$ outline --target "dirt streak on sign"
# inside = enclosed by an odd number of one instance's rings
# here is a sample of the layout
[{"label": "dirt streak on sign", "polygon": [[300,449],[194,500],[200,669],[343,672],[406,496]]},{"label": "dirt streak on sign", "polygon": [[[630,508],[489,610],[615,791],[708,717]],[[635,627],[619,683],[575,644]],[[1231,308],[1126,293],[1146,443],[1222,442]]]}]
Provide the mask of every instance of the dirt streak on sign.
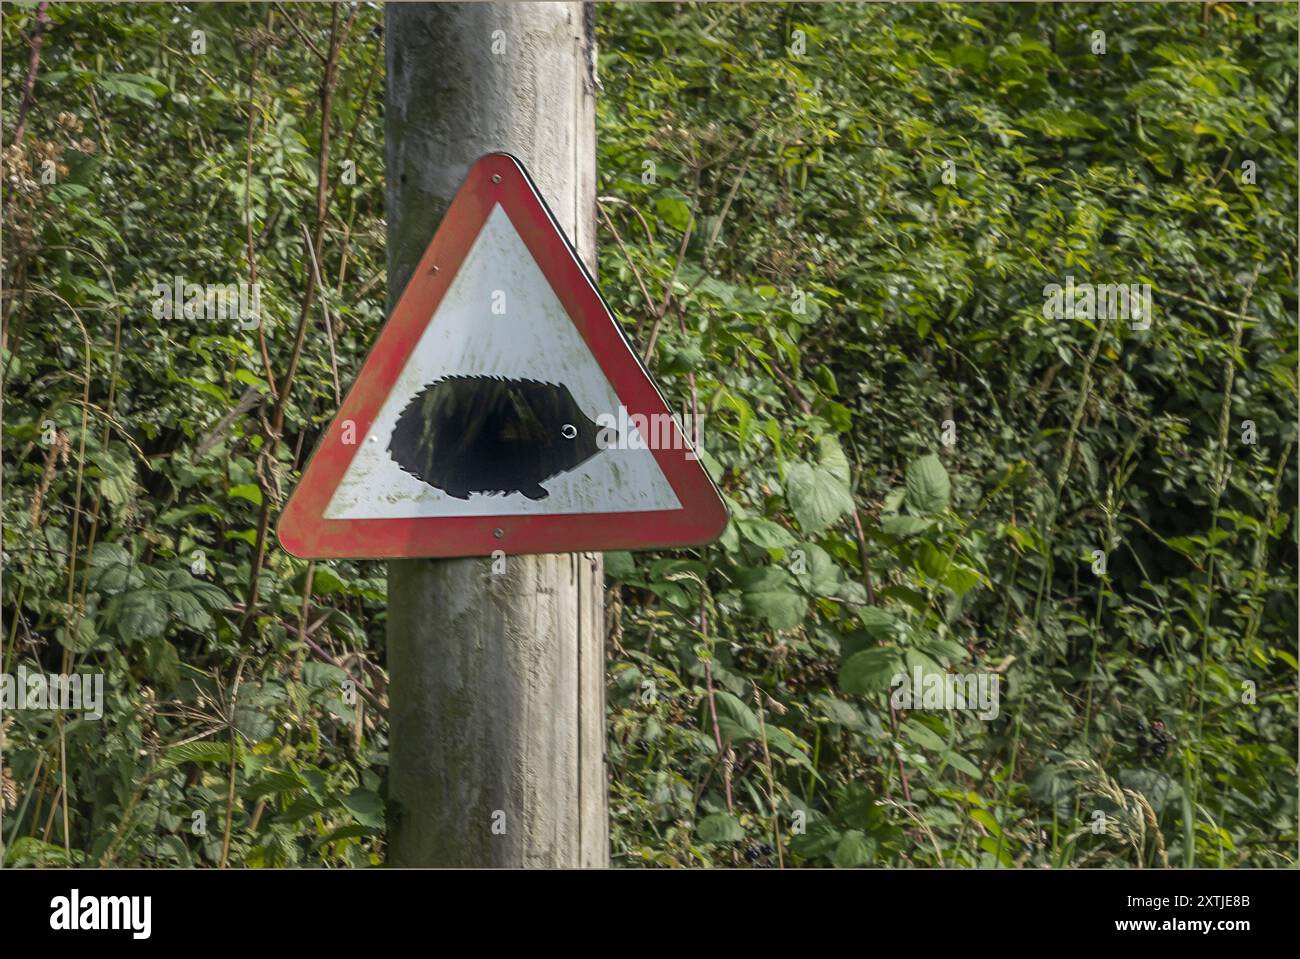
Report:
[{"label": "dirt streak on sign", "polygon": [[667,547],[708,542],[720,535],[727,521],[725,504],[524,168],[514,157],[496,152],[475,162],[282,514],[277,533],[287,551],[304,558],[438,557]]}]

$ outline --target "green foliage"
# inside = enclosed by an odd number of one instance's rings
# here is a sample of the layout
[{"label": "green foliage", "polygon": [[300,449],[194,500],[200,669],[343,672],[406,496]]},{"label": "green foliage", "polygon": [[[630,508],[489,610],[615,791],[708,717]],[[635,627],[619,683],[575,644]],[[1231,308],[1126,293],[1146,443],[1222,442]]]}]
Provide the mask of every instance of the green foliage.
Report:
[{"label": "green foliage", "polygon": [[[1295,10],[1162,5],[623,5],[601,9],[601,284],[641,344],[655,337],[652,364],[680,407],[704,413],[704,457],[732,504],[733,526],[686,579],[677,564],[641,556],[609,565],[624,602],[611,690],[615,857],[624,864],[1271,865],[1293,861],[1296,841],[1295,376]],[[1155,309],[1150,328],[1045,316],[1045,285],[1081,282],[1151,284]],[[1000,712],[890,709],[895,677],[983,673],[1002,677]],[[1088,828],[1097,809],[1116,818],[1102,835]],[[1257,443],[1240,443],[1245,419],[1256,424]],[[1107,33],[1106,53],[1092,51],[1095,29]],[[1155,811],[1157,831],[1143,825],[1142,803]]]},{"label": "green foliage", "polygon": [[[1296,845],[1296,9],[1284,5],[624,4],[599,6],[600,284],[676,407],[700,415],[703,461],[728,498],[733,523],[714,547],[660,554],[609,554],[609,748],[613,852],[619,865],[1276,865],[1293,862]],[[4,863],[24,865],[368,865],[383,861],[385,749],[384,570],[377,563],[300,563],[274,546],[276,513],[384,318],[382,35],[378,8],[295,4],[292,25],[272,5],[53,5],[22,140],[4,152],[3,669],[104,673],[104,718],[26,709],[4,717]],[[262,327],[197,316],[156,317],[154,285],[178,276],[197,283],[261,282]],[[1150,284],[1155,308],[1150,325],[1046,316],[1045,286],[1075,282]],[[898,675],[999,677],[998,714],[891,706]],[[5,7],[2,107],[7,135],[18,125],[36,7]],[[308,241],[317,252],[324,289],[314,289]],[[339,39],[332,81],[323,60]]]},{"label": "green foliage", "polygon": [[[9,713],[4,732],[6,863],[142,865],[364,865],[381,861],[384,725],[365,697],[382,704],[383,677],[360,622],[382,635],[382,570],[345,564],[313,570],[269,546],[251,616],[247,607],[262,519],[270,519],[335,403],[330,345],[317,300],[277,444],[271,376],[283,385],[310,267],[301,224],[315,225],[323,64],[270,5],[52,5],[23,143],[5,148],[4,671],[103,672],[106,703],[101,721],[70,720],[42,710]],[[356,369],[383,315],[381,11],[363,5],[340,52],[332,104],[327,215],[321,265],[341,376]],[[261,282],[262,328],[216,316],[156,317],[156,284]],[[16,127],[36,4],[6,6],[3,41],[5,142]],[[333,10],[314,4],[295,8],[296,27],[327,52]],[[340,176],[345,157],[358,163],[355,185]],[[192,30],[206,33],[206,53],[192,53]]]}]

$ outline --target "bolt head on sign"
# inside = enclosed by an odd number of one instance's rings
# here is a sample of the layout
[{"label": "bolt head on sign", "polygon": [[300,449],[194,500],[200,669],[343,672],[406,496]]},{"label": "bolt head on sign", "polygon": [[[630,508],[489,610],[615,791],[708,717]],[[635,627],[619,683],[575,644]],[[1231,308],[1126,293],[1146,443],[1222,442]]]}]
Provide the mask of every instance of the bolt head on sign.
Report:
[{"label": "bolt head on sign", "polygon": [[475,161],[287,504],[277,527],[283,548],[302,558],[440,557],[659,548],[707,543],[720,536],[728,520],[725,504],[669,408],[519,160],[495,152]]}]

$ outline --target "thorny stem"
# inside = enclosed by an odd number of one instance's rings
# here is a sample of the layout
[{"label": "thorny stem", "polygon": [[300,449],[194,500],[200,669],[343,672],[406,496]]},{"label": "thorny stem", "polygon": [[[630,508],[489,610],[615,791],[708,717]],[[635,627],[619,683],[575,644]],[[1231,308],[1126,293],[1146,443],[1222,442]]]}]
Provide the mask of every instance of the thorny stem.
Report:
[{"label": "thorny stem", "polygon": [[[337,68],[340,49],[360,8],[358,4],[340,30],[338,6],[333,7],[330,43],[320,90],[321,108],[321,132],[319,152],[315,234],[311,245],[318,254],[323,245],[329,196],[328,168],[333,99],[337,78]],[[304,346],[309,321],[317,292],[314,272],[308,271],[306,287],[298,322],[294,344],[282,386],[277,397],[262,455],[271,470],[275,470],[276,456],[281,439],[288,400]],[[255,617],[260,585],[260,576],[265,559],[271,511],[277,505],[268,490],[264,492],[247,592],[246,607],[240,638],[246,638]]]},{"label": "thorny stem", "polygon": [[[1211,489],[1209,546],[1206,575],[1206,596],[1202,622],[1201,663],[1197,691],[1198,708],[1196,741],[1201,743],[1205,716],[1205,686],[1209,663],[1209,642],[1213,609],[1216,596],[1214,535],[1218,529],[1220,503],[1230,472],[1227,462],[1227,445],[1230,426],[1232,393],[1238,356],[1244,332],[1246,312],[1263,265],[1262,260],[1256,266],[1247,284],[1238,312],[1240,316],[1233,328],[1233,339],[1224,362],[1222,395],[1214,470],[1210,478]],[[1200,755],[1199,751],[1185,773],[1185,789],[1189,797],[1189,807],[1195,810],[1200,776],[1191,775],[1192,770],[1200,771]],[[1195,843],[1188,842],[1184,851],[1184,865],[1189,868],[1195,864]]]},{"label": "thorny stem", "polygon": [[42,0],[37,9],[36,18],[36,25],[31,42],[31,53],[24,83],[22,98],[18,112],[13,140],[13,144],[21,144],[24,135],[26,119],[33,100],[33,92],[46,28],[49,22],[48,9],[48,0]]}]

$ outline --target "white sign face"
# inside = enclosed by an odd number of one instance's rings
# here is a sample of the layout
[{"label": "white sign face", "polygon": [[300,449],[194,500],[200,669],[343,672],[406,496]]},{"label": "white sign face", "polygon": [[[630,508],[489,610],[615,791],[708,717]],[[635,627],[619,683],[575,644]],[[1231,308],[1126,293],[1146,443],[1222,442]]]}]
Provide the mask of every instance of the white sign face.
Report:
[{"label": "white sign face", "polygon": [[[493,208],[422,335],[330,499],[323,517],[332,520],[648,512],[681,509],[681,503],[645,440],[619,411],[619,398],[502,207]],[[592,424],[618,424],[619,441],[572,464],[539,461],[533,477],[493,485],[461,476],[429,475],[429,444],[437,445],[445,458],[448,448],[481,446],[483,425],[477,411],[495,406],[500,415],[493,429],[540,429],[582,443]],[[416,432],[416,420],[439,423],[439,437]],[[521,427],[502,418],[525,405],[528,422]]]},{"label": "white sign face", "polygon": [[299,558],[438,558],[674,548],[713,542],[729,520],[726,504],[655,384],[519,160],[494,152],[475,160],[305,470],[276,523],[279,543]]}]

